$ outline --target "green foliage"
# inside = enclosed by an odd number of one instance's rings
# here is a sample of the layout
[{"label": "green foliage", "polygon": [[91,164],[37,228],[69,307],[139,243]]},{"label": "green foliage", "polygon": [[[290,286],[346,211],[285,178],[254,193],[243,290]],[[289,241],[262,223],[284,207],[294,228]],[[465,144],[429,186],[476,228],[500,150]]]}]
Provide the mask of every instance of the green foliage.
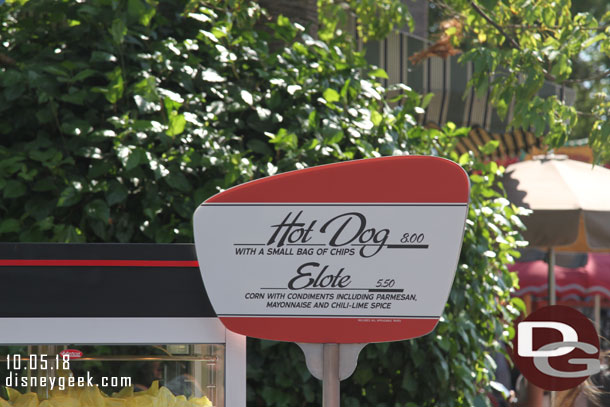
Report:
[{"label": "green foliage", "polygon": [[546,81],[571,87],[585,82],[587,88],[610,76],[610,71],[587,73],[591,75],[578,77],[573,74],[573,61],[582,55],[592,52],[606,57],[610,56],[610,32],[607,27],[610,17],[610,11],[598,19],[588,12],[573,13],[571,0],[505,0],[501,1],[446,0],[435,2],[444,13],[444,18],[454,18],[460,21],[463,27],[461,47],[464,51],[462,61],[471,61],[474,65],[473,78],[470,83],[479,93],[491,88],[491,101],[502,116],[514,101],[514,118],[511,125],[523,128],[531,128],[538,137],[543,137],[550,147],[561,147],[571,135],[581,116],[586,117],[587,128],[578,127],[588,139],[598,162],[610,162],[610,126],[604,125],[610,112],[610,99],[604,93],[591,104],[585,104],[587,111],[579,112],[572,106],[568,106],[555,95],[543,97],[539,93]]},{"label": "green foliage", "polygon": [[384,39],[393,30],[405,27],[413,28],[413,21],[404,2],[393,0],[359,0],[353,1],[331,0],[318,0],[320,26],[318,34],[322,40],[339,44],[351,44],[351,34],[346,31],[350,17],[354,16],[358,37],[364,41]]},{"label": "green foliage", "polygon": [[[350,64],[342,51],[306,36],[280,53],[268,53],[266,34],[253,30],[260,10],[237,1],[232,15],[227,14],[222,3],[200,7],[175,1],[158,4],[142,0],[125,1],[98,0],[86,3],[31,1],[19,7],[2,7],[1,37],[16,65],[0,71],[0,106],[2,143],[0,147],[1,239],[11,241],[49,241],[192,242],[191,216],[197,204],[220,190],[261,176],[341,160],[402,153],[407,150],[407,130],[414,125],[413,112],[420,96],[405,89],[402,107],[390,107],[383,99],[384,89],[366,74],[367,67],[361,55],[350,55]],[[284,18],[272,25],[276,35],[290,42],[301,33]]]},{"label": "green foliage", "polygon": [[[375,79],[387,76],[383,71],[367,65],[361,53],[345,53],[346,47],[311,39],[283,17],[270,26],[273,35],[253,28],[261,12],[256,4],[241,2],[132,1],[94,0],[83,2],[32,0],[19,6],[15,3],[0,7],[0,40],[17,64],[0,69],[0,194],[0,239],[4,241],[192,242],[191,216],[196,206],[211,195],[239,183],[275,173],[343,160],[403,154],[431,154],[451,158],[470,172],[472,185],[471,204],[458,273],[442,320],[433,334],[417,340],[366,346],[354,376],[342,384],[345,406],[480,406],[494,367],[486,354],[499,347],[516,312],[508,297],[517,279],[505,269],[519,241],[516,212],[494,189],[501,170],[493,163],[480,163],[472,155],[456,156],[453,148],[458,138],[468,132],[451,124],[440,130],[426,130],[417,125],[415,118],[425,101],[405,85],[397,85],[393,101]],[[307,373],[300,351],[295,345],[249,340],[248,397],[250,405],[320,405],[320,384]],[[291,45],[274,53],[269,51],[270,34]]]}]

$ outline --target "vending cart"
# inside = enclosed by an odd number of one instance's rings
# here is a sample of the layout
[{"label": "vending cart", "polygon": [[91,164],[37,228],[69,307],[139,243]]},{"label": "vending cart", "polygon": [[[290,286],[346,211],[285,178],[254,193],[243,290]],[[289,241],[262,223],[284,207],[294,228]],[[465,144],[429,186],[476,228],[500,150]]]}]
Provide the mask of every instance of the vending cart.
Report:
[{"label": "vending cart", "polygon": [[0,406],[35,407],[67,407],[84,406],[107,407],[245,407],[246,366],[244,337],[226,330],[214,313],[203,285],[193,245],[187,244],[22,244],[0,243],[0,390]]}]

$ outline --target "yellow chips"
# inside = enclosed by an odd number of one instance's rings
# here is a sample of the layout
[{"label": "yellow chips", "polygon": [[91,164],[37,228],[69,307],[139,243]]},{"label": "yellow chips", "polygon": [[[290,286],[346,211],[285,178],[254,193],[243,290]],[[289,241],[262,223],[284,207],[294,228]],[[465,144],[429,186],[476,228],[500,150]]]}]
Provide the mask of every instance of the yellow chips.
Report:
[{"label": "yellow chips", "polygon": [[188,399],[184,396],[174,396],[168,388],[159,386],[158,381],[154,381],[147,390],[135,393],[132,387],[123,388],[119,393],[113,393],[111,397],[103,393],[97,386],[89,387],[71,387],[64,390],[52,389],[49,399],[39,400],[37,393],[30,392],[23,394],[12,388],[7,388],[9,400],[0,399],[0,407],[213,407],[208,397],[192,397]]}]

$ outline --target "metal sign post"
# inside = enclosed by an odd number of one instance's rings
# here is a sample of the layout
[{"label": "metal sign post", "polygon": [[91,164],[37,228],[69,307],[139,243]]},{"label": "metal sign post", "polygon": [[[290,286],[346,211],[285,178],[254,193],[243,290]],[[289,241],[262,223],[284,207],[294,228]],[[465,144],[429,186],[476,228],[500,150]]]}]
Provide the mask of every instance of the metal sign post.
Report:
[{"label": "metal sign post", "polygon": [[323,345],[323,407],[340,407],[340,389],[339,366],[340,361],[339,358],[339,344],[327,343]]},{"label": "metal sign post", "polygon": [[327,343],[323,344],[301,343],[297,343],[304,353],[307,367],[311,374],[317,379],[322,380],[323,390],[323,407],[339,407],[340,403],[340,381],[346,379],[352,375],[356,368],[359,354],[362,349],[367,345],[366,343],[354,344],[345,344]]}]

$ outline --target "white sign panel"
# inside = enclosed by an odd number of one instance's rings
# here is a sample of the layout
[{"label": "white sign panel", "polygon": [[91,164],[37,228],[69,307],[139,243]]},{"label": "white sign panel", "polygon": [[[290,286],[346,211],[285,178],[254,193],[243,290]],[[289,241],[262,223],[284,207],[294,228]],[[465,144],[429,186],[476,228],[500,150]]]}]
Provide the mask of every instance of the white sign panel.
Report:
[{"label": "white sign panel", "polygon": [[463,204],[204,204],[195,214],[195,227],[216,231],[196,238],[197,255],[206,259],[203,273],[210,298],[219,316],[356,316],[439,317],[447,300],[460,250],[455,244],[455,236],[462,234],[467,207]]}]

